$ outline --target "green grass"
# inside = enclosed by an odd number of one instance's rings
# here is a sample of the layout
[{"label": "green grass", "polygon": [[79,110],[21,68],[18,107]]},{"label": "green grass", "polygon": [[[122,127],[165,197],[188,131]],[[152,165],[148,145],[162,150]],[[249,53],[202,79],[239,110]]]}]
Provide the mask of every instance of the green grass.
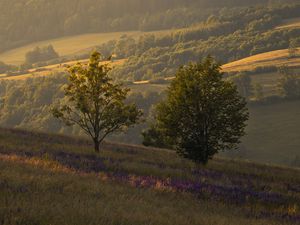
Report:
[{"label": "green grass", "polygon": [[300,101],[290,101],[292,102],[287,102],[250,108],[250,119],[247,131],[247,135],[244,139],[243,144],[246,148],[246,158],[257,161],[274,163],[289,164],[294,159],[296,155],[300,156],[299,145],[300,147]]},{"label": "green grass", "polygon": [[[273,225],[294,224],[300,214],[299,209],[299,186],[300,181],[299,170],[280,167],[273,167],[240,161],[228,160],[219,158],[212,161],[205,167],[196,165],[180,158],[172,151],[151,149],[136,146],[105,143],[100,155],[94,155],[90,141],[82,139],[14,130],[0,129],[0,224],[6,225],[19,224],[38,225],[49,224],[79,224],[125,224],[131,225],[150,224],[200,224],[233,225],[237,224],[250,225]],[[172,180],[176,183],[181,180],[187,182],[199,182],[203,185],[211,185],[209,189],[195,192],[188,190],[174,189],[172,185],[166,186],[157,185],[163,182],[170,185]],[[143,181],[154,179],[158,181],[154,185],[144,186],[137,184],[132,177],[139,178]],[[217,187],[225,188],[236,187],[236,189],[223,196],[214,191]],[[249,190],[249,195],[243,202],[235,201],[246,196],[236,194],[241,190]],[[277,193],[284,202],[272,202],[272,195]],[[260,199],[251,195],[252,192],[262,194],[267,197]],[[119,180],[117,174],[127,174],[129,178]],[[96,167],[104,162],[105,167]]]}]

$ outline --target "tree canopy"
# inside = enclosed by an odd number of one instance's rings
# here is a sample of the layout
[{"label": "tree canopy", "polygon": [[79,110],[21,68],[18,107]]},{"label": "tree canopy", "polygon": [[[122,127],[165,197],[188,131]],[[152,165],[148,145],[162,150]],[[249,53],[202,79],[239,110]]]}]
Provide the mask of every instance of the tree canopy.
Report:
[{"label": "tree canopy", "polygon": [[61,106],[53,109],[53,115],[64,122],[68,126],[78,125],[82,129],[93,139],[96,153],[100,151],[100,145],[107,136],[111,133],[121,131],[133,125],[138,121],[142,114],[141,110],[138,110],[135,104],[125,104],[126,97],[129,90],[124,88],[119,84],[114,84],[108,74],[111,69],[108,64],[102,63],[100,53],[95,52],[90,56],[90,61],[87,67],[79,63],[74,66],[69,68],[69,83],[65,89],[66,103],[61,104]]},{"label": "tree canopy", "polygon": [[206,164],[217,152],[228,150],[235,149],[241,138],[245,133],[246,122],[248,119],[248,113],[245,99],[239,95],[236,86],[230,82],[224,80],[218,64],[210,57],[199,63],[192,63],[179,69],[174,80],[171,84],[167,91],[167,99],[159,104],[156,109],[155,121],[150,130],[144,133],[145,140],[144,144],[148,145],[157,144],[175,148],[179,154],[198,163]]}]

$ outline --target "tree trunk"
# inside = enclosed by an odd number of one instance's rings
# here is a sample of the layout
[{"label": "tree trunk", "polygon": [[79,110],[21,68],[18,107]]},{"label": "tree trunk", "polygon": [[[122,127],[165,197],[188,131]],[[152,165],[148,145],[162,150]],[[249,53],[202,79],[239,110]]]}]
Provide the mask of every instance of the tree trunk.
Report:
[{"label": "tree trunk", "polygon": [[94,140],[94,149],[96,153],[99,153],[100,151],[100,142],[98,140]]}]

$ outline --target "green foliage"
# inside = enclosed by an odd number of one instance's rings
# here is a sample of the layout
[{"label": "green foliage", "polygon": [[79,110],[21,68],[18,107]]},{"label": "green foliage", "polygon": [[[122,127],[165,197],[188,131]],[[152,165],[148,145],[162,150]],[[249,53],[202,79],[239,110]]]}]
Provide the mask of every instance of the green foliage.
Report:
[{"label": "green foliage", "polygon": [[[104,52],[108,55],[116,53],[118,58],[128,58],[128,61],[121,67],[113,71],[114,76],[124,80],[124,74],[127,74],[126,79],[133,80],[147,80],[156,77],[167,77],[173,75],[178,67],[205,56],[210,55],[214,56],[217,60],[223,63],[229,62],[253,55],[275,50],[289,48],[291,42],[299,37],[300,33],[300,29],[296,28],[284,29],[274,29],[284,21],[284,19],[296,17],[296,11],[300,9],[300,5],[279,5],[267,7],[253,7],[225,9],[218,11],[217,15],[213,16],[204,21],[191,25],[186,29],[170,32],[170,34],[158,35],[145,35],[136,40],[130,37],[122,37],[119,41],[111,42],[99,46],[99,51]],[[248,27],[252,22],[259,25],[251,28]],[[274,70],[274,68],[259,68],[261,70]],[[148,73],[150,70],[152,74]]]},{"label": "green foliage", "polygon": [[138,121],[142,114],[142,112],[133,104],[124,104],[129,89],[123,89],[120,84],[113,84],[111,78],[107,75],[111,69],[108,64],[101,64],[100,54],[95,52],[90,56],[90,61],[87,68],[81,63],[69,68],[69,83],[65,90],[65,95],[67,98],[67,102],[58,108],[54,108],[53,113],[55,117],[60,119],[68,126],[78,125],[82,129],[93,139],[95,146],[95,151],[99,153],[99,147],[103,140],[111,133],[121,131],[133,125]]},{"label": "green foliage", "polygon": [[10,68],[10,66],[6,64],[5,63],[0,61],[0,73],[4,73],[7,72]]},{"label": "green foliage", "polygon": [[235,85],[236,85],[238,90],[241,95],[247,99],[248,99],[252,96],[253,92],[253,88],[251,82],[251,76],[248,74],[241,73],[243,74],[238,74],[231,78],[231,79]]},{"label": "green foliage", "polygon": [[41,48],[39,47],[34,48],[33,50],[26,53],[25,58],[25,63],[30,65],[35,63],[40,62],[51,60],[59,57],[58,53],[55,51],[52,45],[49,45],[49,46]]},{"label": "green foliage", "polygon": [[262,101],[264,99],[263,86],[261,84],[257,83],[255,84],[253,90],[254,88],[254,94],[255,100],[260,101]]},{"label": "green foliage", "polygon": [[[127,0],[129,1],[118,0],[54,0],[50,3],[45,1],[17,0],[2,0],[0,10],[1,19],[0,22],[0,51],[22,45],[26,43],[69,35],[100,32],[132,30],[138,30],[145,31],[167,29],[178,27],[186,27],[192,24],[202,21],[214,22],[223,20],[214,19],[206,20],[211,14],[217,15],[219,11],[227,9],[232,13],[234,9],[242,13],[238,19],[240,20],[246,15],[241,12],[241,7],[252,6],[258,4],[263,5],[273,6],[269,0],[225,0],[221,1],[217,0],[164,0],[163,2],[159,0],[144,1],[138,0]],[[253,26],[260,29],[274,22],[265,17],[264,16],[259,15],[257,21]],[[292,10],[287,6],[275,13],[279,15],[283,14],[283,18],[298,15],[298,10]],[[281,3],[297,3],[297,0],[280,0]]]},{"label": "green foliage", "polygon": [[[174,80],[168,89],[166,101],[162,102],[157,106],[155,120],[155,127],[160,135],[166,136],[167,144],[175,147],[179,154],[196,162],[206,164],[217,152],[235,149],[241,137],[246,133],[244,131],[248,117],[245,99],[239,96],[238,92],[235,86],[230,82],[223,80],[219,65],[214,62],[212,58],[208,57],[202,62],[195,64],[190,64],[179,69]],[[150,138],[147,138],[147,132],[145,140],[147,142],[153,138],[153,132],[151,128],[149,132]]]},{"label": "green foliage", "polygon": [[278,85],[284,97],[289,98],[295,99],[300,98],[300,76],[296,73],[287,67],[283,66],[284,67],[279,68],[279,72],[280,72],[282,76],[280,80],[279,81]]},{"label": "green foliage", "polygon": [[292,58],[293,58],[298,56],[298,49],[296,49],[300,47],[300,38],[295,38],[290,40],[289,49],[288,48],[289,52],[289,56]]}]

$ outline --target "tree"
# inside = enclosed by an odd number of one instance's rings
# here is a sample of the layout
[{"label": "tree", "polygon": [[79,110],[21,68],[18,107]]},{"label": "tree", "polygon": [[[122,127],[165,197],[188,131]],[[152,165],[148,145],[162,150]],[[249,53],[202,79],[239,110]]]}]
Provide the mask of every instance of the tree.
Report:
[{"label": "tree", "polygon": [[25,58],[25,63],[27,64],[31,64],[39,62],[41,62],[57,58],[59,57],[58,53],[55,51],[52,45],[48,45],[48,46],[40,48],[41,47],[36,47],[32,50],[26,53]]},{"label": "tree", "polygon": [[289,57],[292,58],[297,57],[297,55],[298,49],[297,49],[300,45],[300,40],[299,38],[295,38],[295,39],[290,40],[288,51],[289,53]]},{"label": "tree", "polygon": [[251,97],[253,93],[252,80],[250,75],[248,74],[243,73],[239,74],[234,77],[233,76],[233,81],[237,86],[238,90],[241,95],[247,99]]},{"label": "tree", "polygon": [[256,101],[260,101],[264,99],[264,95],[263,86],[261,84],[257,83],[254,85],[254,96]]},{"label": "tree", "polygon": [[296,98],[300,97],[300,76],[294,72],[286,66],[281,66],[279,69],[279,73],[281,74],[281,78],[279,80],[278,85],[283,95],[288,98]]},{"label": "tree", "polygon": [[[220,71],[220,67],[211,57],[207,57],[204,61],[186,66],[180,68],[167,91],[167,99],[156,106],[155,122],[148,131],[144,132],[145,141],[149,146],[153,143],[157,145],[162,145],[161,141],[164,141],[163,145],[172,147],[182,156],[192,160],[197,163],[201,163],[206,164],[217,152],[237,148],[240,138],[246,133],[244,131],[248,117],[248,112],[245,99],[239,95],[236,86],[230,82],[222,79],[223,75]],[[159,138],[158,142],[155,137]]]},{"label": "tree", "polygon": [[137,123],[142,114],[141,110],[138,110],[135,104],[125,104],[125,102],[129,89],[122,88],[121,84],[114,84],[108,74],[111,69],[108,64],[101,63],[101,58],[100,53],[94,52],[91,56],[88,66],[85,66],[79,63],[74,66],[69,68],[69,83],[65,90],[65,94],[67,103],[53,109],[53,115],[62,121],[68,126],[78,125],[81,128],[93,139],[95,151],[99,153],[100,145],[107,136],[112,133],[121,131]]}]

